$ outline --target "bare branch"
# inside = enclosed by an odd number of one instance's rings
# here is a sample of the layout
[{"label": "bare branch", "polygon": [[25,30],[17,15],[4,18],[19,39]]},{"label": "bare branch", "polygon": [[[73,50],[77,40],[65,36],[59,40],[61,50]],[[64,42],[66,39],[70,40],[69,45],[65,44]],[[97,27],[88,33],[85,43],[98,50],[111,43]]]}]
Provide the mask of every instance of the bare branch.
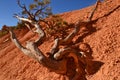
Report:
[{"label": "bare branch", "polygon": [[43,42],[46,36],[45,32],[44,32],[38,23],[34,23],[36,24],[32,24],[34,25],[36,29],[36,33],[38,33],[39,37],[35,42],[36,45],[41,45]]},{"label": "bare branch", "polygon": [[21,5],[20,2],[20,0],[18,0],[18,3],[19,7],[23,9],[23,11],[25,11],[28,15],[28,16],[31,20],[35,20],[36,21],[34,17],[36,17],[28,11],[25,5]]},{"label": "bare branch", "polygon": [[23,47],[16,37],[12,29],[8,29],[11,37],[12,42],[26,55],[33,58],[34,59],[40,62],[42,62],[42,60],[44,57],[43,53],[38,49],[34,43],[35,42],[29,42],[28,40],[26,47]]},{"label": "bare branch", "polygon": [[19,6],[19,7],[23,8],[25,7],[20,4],[20,0],[18,0],[17,2]]},{"label": "bare branch", "polygon": [[19,20],[24,21],[28,21],[26,22],[32,23],[32,20],[25,18],[20,17],[16,15],[15,17]]},{"label": "bare branch", "polygon": [[34,33],[34,31],[30,28],[29,24],[25,23],[25,25],[30,31]]},{"label": "bare branch", "polygon": [[74,49],[69,47],[67,48],[61,49],[57,52],[54,54],[54,59],[59,60],[60,60],[66,57],[72,57],[74,60],[76,67],[76,72],[80,72],[80,71],[79,67],[80,68],[79,64],[79,60],[78,56],[79,58],[78,54],[80,54]]},{"label": "bare branch", "polygon": [[36,11],[34,15],[37,15],[41,13],[43,9],[44,10],[47,6],[43,6],[45,7],[42,7]]},{"label": "bare branch", "polygon": [[88,21],[86,22],[90,22],[97,8],[100,1],[101,0],[97,0],[97,1],[94,8],[93,9],[88,18]]},{"label": "bare branch", "polygon": [[[35,27],[36,28],[35,32],[37,33],[39,37],[38,38],[35,42],[29,41],[26,43],[26,47],[23,47],[21,43],[18,40],[12,30],[9,31],[11,36],[12,41],[13,41],[18,48],[22,51],[23,51],[23,53],[31,57],[36,60],[40,63],[48,68],[53,68],[51,69],[58,71],[56,70],[60,71],[60,72],[65,74],[67,70],[66,67],[67,67],[67,63],[68,57],[72,57],[74,60],[76,68],[76,74],[79,74],[80,72],[79,59],[80,59],[78,55],[80,54],[84,57],[86,57],[86,56],[82,51],[81,53],[78,49],[71,47],[73,46],[69,44],[73,42],[72,41],[75,36],[79,32],[80,28],[81,25],[86,24],[91,21],[91,20],[100,0],[97,0],[97,2],[94,9],[93,10],[88,18],[88,22],[83,22],[79,21],[75,24],[75,28],[73,30],[66,38],[62,39],[57,38],[57,39],[54,40],[54,44],[51,49],[50,52],[51,56],[52,54],[52,58],[50,57],[46,57],[44,54],[38,47],[40,45],[45,41],[46,35],[44,31],[39,23],[39,21],[35,18],[39,18],[35,16],[39,15],[38,16],[42,16],[42,13],[44,13],[42,10],[43,10],[48,6],[43,6],[43,8],[38,9],[36,12],[30,13],[30,11],[28,11],[25,5],[21,5],[20,2],[20,0],[18,0],[18,4],[23,10],[24,11],[26,12],[28,18],[20,17],[17,15],[15,15],[16,18],[22,21],[28,22],[29,23]],[[33,32],[32,29],[31,29],[29,24],[25,23],[25,24],[28,28],[29,30]],[[42,20],[39,20],[45,23],[49,26],[49,25],[46,21]],[[61,45],[65,47],[63,48],[59,47],[62,46]],[[41,13],[40,15],[37,14]]]},{"label": "bare branch", "polygon": [[88,16],[88,21],[87,22],[83,22],[79,21],[75,24],[75,28],[74,29],[65,39],[61,40],[60,44],[68,44],[72,42],[72,40],[79,31],[80,30],[80,26],[86,24],[91,21],[92,18],[94,13],[97,8],[98,4],[100,1],[101,0],[97,0],[97,1],[94,8],[91,13],[89,17]]},{"label": "bare branch", "polygon": [[11,34],[11,39],[15,44],[18,48],[24,48],[20,43],[13,32],[12,29],[9,29],[9,33]]},{"label": "bare branch", "polygon": [[[11,39],[14,44],[22,51],[25,52],[29,52],[29,50],[28,50],[24,47],[23,47],[16,37],[12,29],[8,28],[10,29],[8,29],[11,36]],[[27,53],[24,54],[29,55]]]},{"label": "bare branch", "polygon": [[[35,42],[37,45],[41,45],[43,43],[43,39],[44,40],[46,35],[45,34],[45,33],[40,26],[38,22],[35,22],[29,19],[23,18],[20,17],[16,15],[15,17],[20,20],[23,21],[25,21],[30,23],[35,26],[36,30],[35,32],[38,33],[39,37]],[[27,26],[28,28],[28,25]]]},{"label": "bare branch", "polygon": [[76,50],[73,49],[68,47],[69,48],[63,48],[59,50],[59,51],[54,54],[54,58],[57,60],[58,60],[62,58],[64,57],[62,56],[66,56],[70,54],[68,53],[76,53]]},{"label": "bare branch", "polygon": [[75,26],[74,31],[73,29],[72,33],[69,34],[64,40],[65,42],[70,43],[77,33],[79,32],[80,28],[80,22],[78,22]]},{"label": "bare branch", "polygon": [[59,39],[58,38],[54,40],[54,44],[50,51],[50,52],[52,56],[56,51],[57,53],[59,46]]}]

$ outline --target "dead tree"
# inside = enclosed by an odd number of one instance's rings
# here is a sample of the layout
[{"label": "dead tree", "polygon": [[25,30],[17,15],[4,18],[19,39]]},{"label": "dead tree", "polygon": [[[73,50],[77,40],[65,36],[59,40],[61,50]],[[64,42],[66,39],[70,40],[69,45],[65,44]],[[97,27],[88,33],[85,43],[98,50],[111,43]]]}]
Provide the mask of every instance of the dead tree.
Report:
[{"label": "dead tree", "polygon": [[[99,0],[98,0],[94,9],[89,17],[89,18],[87,22],[82,22],[78,21],[75,25],[75,27],[73,31],[65,38],[63,39],[57,38],[54,40],[54,44],[51,49],[49,53],[49,57],[47,57],[44,55],[45,53],[41,51],[38,47],[39,46],[44,43],[46,36],[45,32],[44,31],[40,25],[39,24],[39,20],[38,20],[34,17],[39,13],[43,11],[41,10],[45,8],[40,9],[35,12],[35,14],[31,13],[27,9],[25,5],[21,5],[19,1],[18,0],[18,5],[25,11],[28,16],[28,18],[17,16],[19,15],[15,15],[16,18],[22,21],[29,23],[34,26],[36,30],[32,32],[34,32],[37,33],[39,36],[37,40],[33,42],[34,41],[30,42],[32,41],[27,41],[25,48],[23,45],[22,47],[22,45],[18,40],[15,35],[12,29],[8,29],[11,36],[11,39],[14,44],[26,55],[31,57],[36,60],[41,64],[51,70],[57,73],[62,74],[66,74],[67,70],[67,57],[72,57],[74,60],[76,68],[76,73],[74,78],[72,79],[75,80],[82,74],[81,71],[82,71],[79,64],[79,58],[82,56],[79,56],[80,54],[84,56],[85,56],[84,52],[81,52],[70,46],[66,46],[69,45],[72,41],[72,40],[79,31],[80,30],[80,26],[89,22],[90,22],[92,17],[94,13]],[[62,45],[67,47],[61,48],[59,48]],[[30,25],[27,25],[29,28],[31,30],[29,26]]]}]

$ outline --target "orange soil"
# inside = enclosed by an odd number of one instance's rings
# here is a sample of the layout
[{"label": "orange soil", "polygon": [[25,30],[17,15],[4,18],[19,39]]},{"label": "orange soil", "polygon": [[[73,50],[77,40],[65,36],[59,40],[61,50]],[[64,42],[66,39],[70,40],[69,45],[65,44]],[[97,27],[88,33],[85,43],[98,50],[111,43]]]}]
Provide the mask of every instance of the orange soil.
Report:
[{"label": "orange soil", "polygon": [[[99,4],[99,6],[93,18],[93,20],[99,18],[92,26],[96,29],[95,31],[88,35],[83,38],[82,42],[88,43],[92,49],[93,53],[92,53],[94,60],[95,62],[96,60],[96,64],[93,64],[93,70],[98,69],[98,71],[91,75],[86,75],[87,79],[88,80],[120,80],[120,0],[105,0],[103,3]],[[68,80],[68,78],[64,75],[60,75],[53,72],[51,72],[37,62],[25,55],[17,48],[15,46],[11,41],[9,37],[9,34],[8,34],[1,38],[0,39],[0,80]],[[85,21],[90,12],[93,7],[94,6],[90,6],[90,7],[84,9],[68,12],[61,14],[64,19],[70,23],[73,22],[75,22],[80,19],[81,20]],[[17,33],[16,34],[21,43],[24,45],[26,40],[34,39],[37,37],[29,31],[28,33],[26,30],[19,30],[15,32]],[[40,46],[40,47],[43,52],[48,52],[53,42],[52,40],[49,40]],[[82,32],[80,34],[75,37],[75,39],[79,36]],[[98,64],[101,63],[103,64]]]}]

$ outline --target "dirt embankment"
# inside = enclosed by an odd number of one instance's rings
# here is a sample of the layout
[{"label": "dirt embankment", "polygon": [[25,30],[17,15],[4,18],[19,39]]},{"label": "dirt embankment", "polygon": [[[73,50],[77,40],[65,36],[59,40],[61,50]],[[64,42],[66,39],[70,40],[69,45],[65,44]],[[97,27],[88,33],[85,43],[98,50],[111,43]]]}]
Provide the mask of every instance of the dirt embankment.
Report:
[{"label": "dirt embankment", "polygon": [[[93,18],[93,20],[97,20],[92,25],[95,30],[91,32],[91,33],[87,35],[82,37],[83,39],[79,41],[81,41],[89,44],[93,52],[92,54],[95,62],[97,63],[93,65],[93,70],[98,69],[96,70],[98,71],[91,75],[86,75],[87,79],[88,80],[120,80],[120,0],[105,0],[103,3],[99,4],[98,9],[97,9]],[[51,72],[32,59],[26,56],[17,48],[15,46],[11,41],[8,34],[1,38],[0,39],[0,80],[68,80],[64,75],[60,75],[53,72]],[[80,19],[85,21],[90,12],[93,7],[94,6],[90,6],[90,7],[84,9],[68,12],[62,14],[62,17],[67,21],[71,23],[71,22],[75,22]],[[26,40],[28,40],[36,38],[36,36],[30,32],[25,33],[24,29],[20,31],[16,31],[18,32],[16,34],[21,43],[24,45]],[[47,41],[39,47],[44,51],[44,52],[49,51],[50,48],[52,43],[52,40],[48,40],[50,41]],[[82,32],[84,33],[84,31],[80,30],[82,31],[75,37],[76,38],[82,34]]]}]

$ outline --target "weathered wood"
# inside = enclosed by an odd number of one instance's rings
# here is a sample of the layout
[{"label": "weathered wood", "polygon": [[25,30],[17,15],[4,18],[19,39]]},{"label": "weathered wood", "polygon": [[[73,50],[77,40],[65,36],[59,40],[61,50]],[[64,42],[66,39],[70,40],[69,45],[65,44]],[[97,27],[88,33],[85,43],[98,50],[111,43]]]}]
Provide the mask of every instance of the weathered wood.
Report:
[{"label": "weathered wood", "polygon": [[94,14],[97,8],[99,3],[100,3],[100,0],[97,0],[95,6],[91,12],[88,18],[87,22],[90,22],[91,21]]},{"label": "weathered wood", "polygon": [[[28,56],[29,56],[38,61],[39,63],[53,71],[57,73],[64,74],[66,74],[67,70],[67,61],[68,57],[72,57],[74,60],[76,68],[76,73],[74,78],[73,79],[73,80],[77,80],[78,77],[85,72],[84,69],[83,70],[79,64],[79,62],[82,58],[78,55],[80,54],[84,56],[82,57],[86,57],[87,56],[83,53],[79,51],[72,47],[72,45],[69,45],[74,41],[72,41],[73,39],[79,31],[80,30],[80,26],[84,24],[88,24],[86,23],[91,22],[91,20],[100,0],[97,0],[95,7],[92,11],[89,17],[88,16],[88,21],[84,22],[79,21],[75,23],[75,28],[73,30],[66,38],[62,39],[58,38],[54,40],[54,44],[51,49],[49,53],[50,53],[50,57],[47,57],[44,55],[45,53],[41,51],[38,47],[39,46],[44,43],[46,36],[45,32],[44,31],[40,25],[39,26],[39,22],[34,19],[35,15],[34,14],[34,18],[31,13],[29,13],[25,6],[21,6],[19,2],[18,3],[21,8],[25,9],[25,10],[30,18],[30,19],[28,18],[20,17],[17,15],[15,15],[16,18],[22,21],[28,22],[29,23],[34,26],[36,30],[34,32],[38,34],[39,35],[38,39],[35,40],[35,42],[27,41],[25,48],[20,42],[19,42],[14,33],[10,28],[9,31],[11,38],[12,42],[25,54]],[[60,48],[61,44],[63,46],[68,46],[66,47]],[[29,25],[26,26],[32,31],[29,26]],[[35,13],[35,14],[39,13],[40,9],[39,11]],[[84,76],[85,78],[85,73]]]},{"label": "weathered wood", "polygon": [[56,72],[57,73],[65,74],[67,69],[66,68],[66,61],[68,60],[64,59],[60,61],[57,61],[50,58],[48,58],[45,56],[44,55],[42,51],[40,51],[40,49],[36,46],[35,42],[30,42],[28,41],[26,45],[26,47],[23,47],[16,37],[12,30],[9,31],[11,35],[11,39],[16,46],[26,55],[36,60],[44,66],[50,69],[51,70]]}]

